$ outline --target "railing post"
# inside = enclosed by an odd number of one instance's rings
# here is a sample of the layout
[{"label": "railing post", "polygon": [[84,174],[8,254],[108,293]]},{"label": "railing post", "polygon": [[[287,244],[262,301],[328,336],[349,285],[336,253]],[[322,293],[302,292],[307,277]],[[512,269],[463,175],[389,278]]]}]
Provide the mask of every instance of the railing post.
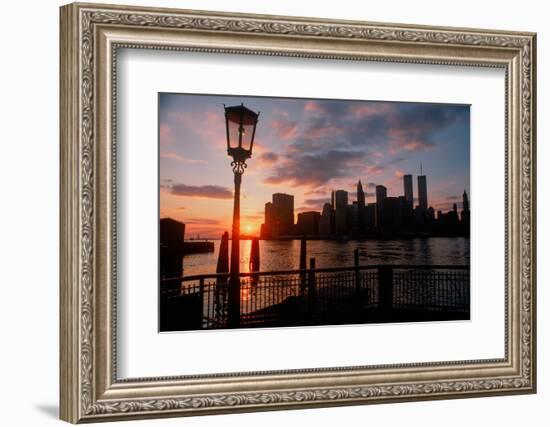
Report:
[{"label": "railing post", "polygon": [[[300,243],[300,255],[299,266],[300,270],[305,270],[307,267],[306,258],[307,260],[307,241],[303,236]],[[302,296],[305,292],[306,286],[306,273],[300,273],[300,293]]]},{"label": "railing post", "polygon": [[201,324],[202,324],[204,317],[204,279],[202,276],[199,280],[199,293],[201,312]]},{"label": "railing post", "polygon": [[379,309],[383,314],[391,312],[393,305],[393,270],[391,266],[382,266],[378,268],[378,287]]},{"label": "railing post", "polygon": [[354,264],[355,282],[355,286],[357,295],[359,296],[361,292],[360,272],[359,267],[359,249],[355,249],[354,252]]},{"label": "railing post", "polygon": [[308,294],[309,306],[310,310],[313,310],[315,306],[316,294],[316,286],[315,271],[316,265],[315,258],[310,258],[310,269],[308,273]]}]

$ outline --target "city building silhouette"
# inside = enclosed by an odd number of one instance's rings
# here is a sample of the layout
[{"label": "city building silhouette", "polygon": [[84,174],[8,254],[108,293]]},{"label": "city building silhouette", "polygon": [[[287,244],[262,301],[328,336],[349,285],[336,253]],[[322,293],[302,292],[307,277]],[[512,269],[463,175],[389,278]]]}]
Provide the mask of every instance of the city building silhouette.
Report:
[{"label": "city building silhouette", "polygon": [[404,196],[406,200],[407,205],[412,211],[414,203],[413,190],[413,179],[411,174],[408,174],[403,176],[404,190]]},{"label": "city building silhouette", "polygon": [[333,192],[333,208],[335,211],[335,233],[339,235],[345,234],[347,231],[347,218],[348,214],[347,210],[348,202],[348,192],[344,190],[337,190]]},{"label": "city building silhouette", "polygon": [[264,223],[261,228],[261,238],[277,238],[286,236],[290,236],[294,234],[294,196],[292,195],[281,193],[276,193],[272,195],[272,202],[265,203],[264,218]]},{"label": "city building silhouette", "polygon": [[381,212],[384,201],[384,200],[387,196],[387,189],[385,186],[381,185],[376,185],[375,189],[376,195],[376,226],[379,227],[381,226]]},{"label": "city building silhouette", "polygon": [[404,174],[403,179],[403,195],[389,196],[385,185],[375,185],[375,201],[368,203],[361,179],[356,182],[356,200],[350,202],[348,191],[342,189],[332,190],[330,203],[324,203],[321,211],[306,211],[298,214],[296,223],[294,223],[294,196],[288,194],[276,193],[272,195],[272,201],[265,203],[264,222],[261,226],[260,236],[264,239],[293,238],[304,236],[311,238],[381,238],[425,236],[460,236],[469,237],[470,229],[470,205],[466,189],[462,195],[462,209],[459,213],[458,206],[455,202],[450,212],[436,211],[428,203],[427,175],[417,176],[418,205],[414,207],[413,174]]},{"label": "city building silhouette", "polygon": [[297,223],[298,235],[303,236],[315,236],[319,234],[319,226],[321,215],[318,211],[309,211],[307,212],[303,212],[298,214]]},{"label": "city building silhouette", "polygon": [[319,224],[319,235],[328,237],[332,235],[334,231],[334,212],[331,203],[325,203],[320,217]]},{"label": "city building silhouette", "polygon": [[419,204],[418,205],[420,209],[424,211],[428,209],[428,205],[427,184],[427,179],[425,175],[420,175],[417,177],[418,189],[418,200]]}]

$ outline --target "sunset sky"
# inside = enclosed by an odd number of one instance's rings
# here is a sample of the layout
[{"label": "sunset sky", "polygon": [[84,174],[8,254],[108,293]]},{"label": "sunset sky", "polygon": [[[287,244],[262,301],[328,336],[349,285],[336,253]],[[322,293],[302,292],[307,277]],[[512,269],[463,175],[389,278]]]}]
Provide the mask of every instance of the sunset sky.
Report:
[{"label": "sunset sky", "polygon": [[349,202],[356,200],[356,183],[360,178],[367,195],[367,203],[374,202],[374,185],[381,184],[388,188],[388,196],[403,196],[403,174],[413,174],[415,200],[417,196],[416,176],[420,174],[420,162],[428,183],[428,204],[438,210],[450,210],[454,201],[461,207],[461,192],[470,190],[470,107],[464,105],[334,100],[319,100],[233,96],[195,95],[161,93],[159,100],[160,218],[169,217],[186,223],[186,237],[200,237],[219,238],[222,232],[231,230],[233,195],[233,174],[227,153],[223,103],[228,106],[244,104],[248,108],[260,113],[252,157],[243,176],[241,192],[241,233],[257,235],[263,219],[264,205],[276,191],[295,195],[295,215],[302,211],[321,210],[324,203],[330,200],[331,190],[344,189],[350,192]]}]

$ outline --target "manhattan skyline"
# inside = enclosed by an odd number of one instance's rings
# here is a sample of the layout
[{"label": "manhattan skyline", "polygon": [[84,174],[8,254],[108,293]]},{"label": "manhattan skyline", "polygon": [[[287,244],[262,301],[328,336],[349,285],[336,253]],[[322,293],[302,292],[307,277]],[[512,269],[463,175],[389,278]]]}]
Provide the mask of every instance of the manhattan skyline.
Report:
[{"label": "manhattan skyline", "polygon": [[[461,204],[461,196],[464,190],[470,193],[469,170],[470,140],[469,106],[464,105],[363,101],[173,94],[161,93],[159,97],[160,215],[186,223],[189,236],[216,238],[231,227],[232,173],[226,152],[225,129],[223,104],[231,105],[244,102],[255,111],[261,111],[253,154],[243,179],[241,233],[259,235],[264,216],[264,203],[274,193],[294,194],[296,213],[322,210],[332,191],[342,189],[354,194],[358,179],[362,181],[367,203],[375,202],[375,185],[384,185],[390,195],[403,195],[403,175],[420,175],[420,164],[424,174],[429,176],[429,203],[435,210],[450,211],[454,203]],[[416,206],[418,195],[415,187],[414,196]]]}]

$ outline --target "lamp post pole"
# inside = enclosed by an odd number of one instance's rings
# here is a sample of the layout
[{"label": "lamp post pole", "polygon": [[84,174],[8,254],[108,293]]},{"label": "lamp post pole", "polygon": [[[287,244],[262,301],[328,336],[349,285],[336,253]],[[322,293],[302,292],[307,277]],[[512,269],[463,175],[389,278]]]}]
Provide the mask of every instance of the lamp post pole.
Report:
[{"label": "lamp post pole", "polygon": [[242,173],[236,164],[233,169],[234,173],[234,202],[233,213],[232,234],[231,249],[230,272],[230,287],[229,298],[228,319],[229,327],[239,327],[240,323],[240,280],[239,276],[240,270],[240,190],[242,177]]}]

